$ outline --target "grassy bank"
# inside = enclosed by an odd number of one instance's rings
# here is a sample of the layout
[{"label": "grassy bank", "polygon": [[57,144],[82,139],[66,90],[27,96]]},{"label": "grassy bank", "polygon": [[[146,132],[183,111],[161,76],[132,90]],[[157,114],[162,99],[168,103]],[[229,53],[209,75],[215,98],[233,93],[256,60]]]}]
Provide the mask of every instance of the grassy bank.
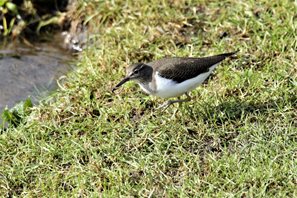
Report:
[{"label": "grassy bank", "polygon": [[[93,32],[90,45],[80,58],[77,71],[70,74],[57,92],[32,110],[25,123],[2,132],[0,139],[0,195],[38,196],[92,196],[115,197],[119,195],[141,197],[192,197],[252,197],[292,197],[297,196],[297,114],[296,85],[297,87],[296,52],[297,44],[296,3],[288,0],[278,2],[262,0],[256,3],[252,1],[161,1],[154,0],[137,2],[127,1],[81,4],[80,8],[90,15],[86,18]],[[174,106],[163,112],[153,110],[164,100],[147,96],[133,83],[127,84],[115,94],[110,93],[112,87],[123,77],[126,66],[132,63],[157,59],[167,56],[203,56],[236,50],[240,50],[237,59],[223,62],[208,82],[191,93],[196,99],[180,107]],[[172,117],[173,112],[177,109],[176,117]]]}]

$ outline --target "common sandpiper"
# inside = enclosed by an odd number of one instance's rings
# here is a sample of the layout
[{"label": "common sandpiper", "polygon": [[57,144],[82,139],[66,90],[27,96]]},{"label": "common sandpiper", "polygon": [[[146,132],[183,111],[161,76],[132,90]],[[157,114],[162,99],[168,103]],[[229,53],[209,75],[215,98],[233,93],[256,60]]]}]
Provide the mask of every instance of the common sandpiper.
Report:
[{"label": "common sandpiper", "polygon": [[165,58],[151,62],[147,63],[139,63],[133,64],[126,69],[126,77],[115,86],[112,90],[113,92],[125,83],[131,80],[139,84],[142,90],[148,94],[157,96],[163,98],[167,98],[178,97],[184,94],[186,95],[186,99],[169,100],[160,106],[159,108],[165,107],[166,108],[172,104],[190,101],[191,97],[189,96],[188,92],[194,89],[205,81],[220,62],[226,58],[235,54],[237,51],[235,52],[225,53],[217,55],[205,57],[198,58],[192,57],[177,57]]}]

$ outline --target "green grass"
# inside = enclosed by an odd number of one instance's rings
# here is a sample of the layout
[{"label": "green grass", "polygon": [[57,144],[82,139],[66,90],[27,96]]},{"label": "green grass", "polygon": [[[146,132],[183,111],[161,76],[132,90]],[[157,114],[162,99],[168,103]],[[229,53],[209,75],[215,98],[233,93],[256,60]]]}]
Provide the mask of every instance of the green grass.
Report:
[{"label": "green grass", "polygon": [[[297,197],[297,191],[297,60],[296,54],[297,44],[297,5],[293,0],[277,1],[189,1],[129,1],[81,3],[81,11],[89,14],[86,18],[93,33],[90,35],[91,43],[78,59],[78,69],[71,73],[56,93],[34,108],[23,124],[3,131],[0,137],[0,194],[5,196],[38,197],[44,196],[55,197],[83,196],[98,197],[136,196],[141,197]],[[233,51],[240,49],[237,59],[227,60],[220,65],[208,82],[191,93],[195,100],[185,104],[181,107],[173,106],[162,113],[153,109],[165,100],[144,95],[134,83],[128,83],[115,94],[111,94],[111,89],[124,75],[125,67],[131,63],[158,59],[167,56],[203,56]],[[177,110],[176,116],[171,116]]]}]

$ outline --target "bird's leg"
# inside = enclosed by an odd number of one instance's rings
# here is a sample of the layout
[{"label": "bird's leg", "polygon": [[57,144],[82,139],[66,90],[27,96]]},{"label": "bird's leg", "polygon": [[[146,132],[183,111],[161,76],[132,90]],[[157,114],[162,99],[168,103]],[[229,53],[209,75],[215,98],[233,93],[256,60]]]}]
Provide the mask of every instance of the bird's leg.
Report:
[{"label": "bird's leg", "polygon": [[169,100],[167,101],[157,108],[158,109],[165,108],[162,110],[165,110],[171,105],[175,103],[178,103],[187,102],[191,100],[191,97],[187,94],[189,93],[185,93],[185,95],[188,97],[185,99],[171,100]]},{"label": "bird's leg", "polygon": [[[173,113],[171,117],[171,119],[175,118],[176,116],[177,111],[178,113],[179,108],[176,108]],[[176,98],[179,100],[181,100],[181,97],[179,96]],[[181,104],[183,103],[179,103],[179,107],[183,106]]]}]

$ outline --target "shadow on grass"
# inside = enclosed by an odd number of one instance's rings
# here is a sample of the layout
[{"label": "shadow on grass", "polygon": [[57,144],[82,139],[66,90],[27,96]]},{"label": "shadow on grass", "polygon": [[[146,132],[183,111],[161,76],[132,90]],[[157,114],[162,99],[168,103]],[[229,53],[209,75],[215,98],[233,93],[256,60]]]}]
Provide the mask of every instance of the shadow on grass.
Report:
[{"label": "shadow on grass", "polygon": [[297,108],[297,99],[296,95],[292,95],[287,98],[280,98],[277,100],[270,99],[270,100],[264,102],[258,101],[243,101],[237,98],[236,98],[231,101],[222,102],[217,107],[211,104],[203,103],[201,110],[194,112],[195,111],[190,112],[190,117],[196,120],[199,116],[203,121],[207,122],[210,120],[214,121],[215,124],[220,125],[224,124],[226,122],[238,121],[243,119],[248,115],[255,115],[250,118],[257,119],[261,115],[267,116],[270,112],[276,112],[285,107],[289,105],[293,107],[293,108]]},{"label": "shadow on grass", "polygon": [[[265,122],[265,126],[270,123],[274,125],[275,120],[284,119],[284,117],[277,118],[277,112],[290,110],[292,114],[286,112],[286,119],[294,121],[294,111],[297,107],[297,98],[294,94],[289,97],[285,98],[280,98],[276,100],[271,99],[265,102],[253,101],[242,101],[238,98],[233,98],[233,100],[222,102],[218,105],[210,104],[206,102],[202,103],[199,108],[187,109],[186,114],[188,120],[183,123],[186,127],[187,131],[187,137],[185,142],[184,140],[184,149],[193,154],[198,154],[202,156],[206,153],[217,153],[219,156],[225,148],[231,152],[237,150],[238,135],[243,135],[242,138],[246,139],[250,132],[245,135],[244,129],[239,129],[248,123]],[[201,132],[199,131],[199,127],[193,127],[193,122],[202,122],[210,128],[209,133]],[[267,134],[263,134],[266,138],[270,137],[270,130]],[[193,144],[193,138],[195,143],[198,139],[199,144]],[[293,107],[288,109],[287,107]],[[190,144],[186,142],[192,142]]]}]

